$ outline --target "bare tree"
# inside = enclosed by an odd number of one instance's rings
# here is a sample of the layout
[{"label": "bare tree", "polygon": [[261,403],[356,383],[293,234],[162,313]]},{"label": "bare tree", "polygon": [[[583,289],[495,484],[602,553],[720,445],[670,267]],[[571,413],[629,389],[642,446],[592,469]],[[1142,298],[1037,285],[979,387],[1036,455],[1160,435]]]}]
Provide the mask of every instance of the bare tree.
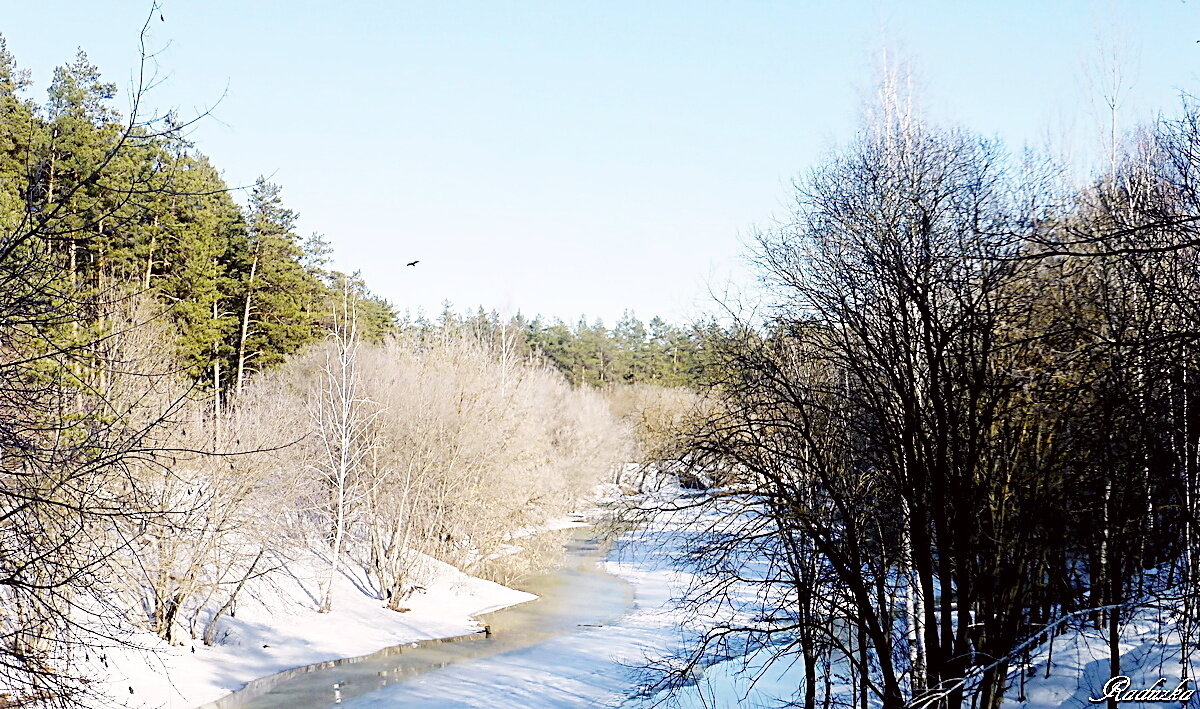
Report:
[{"label": "bare tree", "polygon": [[332,609],[333,583],[341,566],[348,530],[355,507],[361,500],[360,478],[374,446],[373,422],[378,412],[376,405],[365,394],[358,360],[361,345],[357,327],[356,294],[348,278],[344,284],[340,305],[334,309],[334,324],[325,353],[326,360],[310,408],[315,433],[321,449],[321,459],[316,463],[327,482],[330,499],[328,506],[331,530],[331,553],[329,570],[323,587],[320,610],[327,612]]}]

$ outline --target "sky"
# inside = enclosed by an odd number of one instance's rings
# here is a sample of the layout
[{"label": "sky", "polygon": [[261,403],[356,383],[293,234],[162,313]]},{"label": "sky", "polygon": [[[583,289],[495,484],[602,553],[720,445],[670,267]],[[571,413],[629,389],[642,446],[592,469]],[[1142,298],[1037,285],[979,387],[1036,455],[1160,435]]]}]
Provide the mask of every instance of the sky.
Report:
[{"label": "sky", "polygon": [[[1122,127],[1178,108],[1180,91],[1200,92],[1200,0],[950,2],[657,1],[389,2],[359,0],[163,0],[147,34],[160,80],[145,100],[154,109],[203,116],[190,136],[233,186],[249,186],[259,174],[282,185],[285,204],[299,213],[300,234],[322,233],[332,244],[338,269],[361,272],[371,287],[401,310],[436,316],[447,300],[458,310],[479,307],[575,321],[582,315],[612,323],[626,310],[681,322],[718,309],[714,298],[754,292],[754,273],[745,256],[748,235],[785,213],[793,182],[853,136],[883,50],[911,60],[927,112],[935,119],[1001,138],[1013,149],[1051,144],[1077,160],[1097,145],[1099,67],[1122,66]],[[20,65],[32,71],[35,96],[42,98],[55,66],[70,61],[79,46],[123,92],[116,105],[123,108],[139,57],[138,35],[151,5],[139,0],[0,0],[0,30]]]}]

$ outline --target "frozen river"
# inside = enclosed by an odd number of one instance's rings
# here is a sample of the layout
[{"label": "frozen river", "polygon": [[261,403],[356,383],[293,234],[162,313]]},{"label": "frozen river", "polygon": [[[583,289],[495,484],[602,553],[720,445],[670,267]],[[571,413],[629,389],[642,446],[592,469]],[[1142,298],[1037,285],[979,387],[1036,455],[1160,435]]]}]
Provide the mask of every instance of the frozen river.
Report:
[{"label": "frozen river", "polygon": [[621,538],[612,549],[596,540],[589,528],[575,530],[562,567],[518,585],[540,598],[480,617],[492,632],[462,640],[393,647],[363,658],[296,670],[253,682],[244,690],[208,705],[206,709],[306,709],[312,707],[568,707],[629,705],[639,678],[637,668],[647,657],[659,656],[680,642],[680,630],[668,606],[677,581],[668,564],[672,545],[653,533]]}]

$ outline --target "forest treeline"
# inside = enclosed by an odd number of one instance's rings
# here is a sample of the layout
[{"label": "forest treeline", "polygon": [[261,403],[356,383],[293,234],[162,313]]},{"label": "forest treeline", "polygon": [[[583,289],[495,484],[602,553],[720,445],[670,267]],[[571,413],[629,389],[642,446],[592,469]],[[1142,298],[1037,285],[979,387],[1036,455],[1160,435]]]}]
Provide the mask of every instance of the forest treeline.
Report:
[{"label": "forest treeline", "polygon": [[707,339],[717,326],[712,322],[683,327],[669,323],[657,316],[645,323],[629,310],[609,329],[600,319],[589,322],[583,317],[572,327],[560,319],[528,318],[519,313],[505,320],[495,311],[479,310],[458,314],[447,307],[434,323],[423,317],[402,316],[399,320],[399,330],[423,335],[439,328],[448,328],[515,349],[520,355],[543,357],[574,384],[601,387],[626,384],[651,384],[667,387],[693,386],[703,380]]},{"label": "forest treeline", "polygon": [[662,436],[691,398],[678,386],[696,375],[700,346],[695,332],[627,316],[615,328],[446,314],[437,322],[402,318],[358,277],[329,268],[330,246],[321,236],[301,237],[279,186],[259,178],[240,206],[215,166],[186,138],[193,122],[145,111],[149,78],[134,82],[128,116],[113,109],[116,92],[83,52],[55,71],[44,102],[32,100],[30,82],[0,41],[0,702],[112,706],[115,699],[92,694],[90,678],[103,671],[107,650],[151,633],[167,643],[219,644],[222,625],[244,595],[282,573],[305,575],[321,611],[337,607],[337,580],[344,572],[365,580],[382,604],[397,610],[445,564],[491,579],[509,582],[539,564],[554,542],[530,532],[579,505],[602,482],[614,483],[651,437]]},{"label": "forest treeline", "polygon": [[795,696],[780,698],[809,707],[993,707],[1022,695],[1031,647],[1052,646],[1055,634],[1089,628],[1109,643],[1104,677],[1122,675],[1121,629],[1139,608],[1157,607],[1167,615],[1183,657],[1166,657],[1163,676],[1194,679],[1198,588],[1197,495],[1200,491],[1200,109],[1195,102],[1113,144],[1097,176],[1077,187],[1052,160],[1007,152],[999,142],[913,114],[895,87],[893,82],[852,141],[796,180],[792,213],[756,235],[755,257],[773,305],[766,319],[734,321],[710,344],[715,383],[708,393],[709,413],[684,432],[674,460],[718,481],[703,507],[712,509],[710,533],[692,551],[701,573],[691,600],[736,603],[750,582],[761,611],[708,632],[682,672],[728,653],[757,647],[805,670]]}]

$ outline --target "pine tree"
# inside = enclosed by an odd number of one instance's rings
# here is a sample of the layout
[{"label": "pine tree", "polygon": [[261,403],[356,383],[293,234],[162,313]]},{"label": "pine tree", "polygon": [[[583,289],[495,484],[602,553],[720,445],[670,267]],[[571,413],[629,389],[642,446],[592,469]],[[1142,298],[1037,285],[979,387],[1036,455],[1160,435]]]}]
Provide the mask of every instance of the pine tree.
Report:
[{"label": "pine tree", "polygon": [[63,247],[68,276],[76,287],[82,287],[82,274],[94,255],[89,253],[91,241],[113,225],[105,223],[113,202],[105,200],[106,192],[97,178],[99,173],[117,159],[115,142],[121,128],[115,123],[117,115],[107,104],[115,94],[115,84],[101,82],[98,69],[89,61],[85,52],[79,50],[74,62],[56,69],[48,92],[46,145],[43,154],[41,185],[44,203],[54,204],[57,211],[54,237]]},{"label": "pine tree", "polygon": [[234,363],[235,368],[234,391],[240,391],[247,375],[253,369],[266,367],[281,361],[285,355],[295,352],[314,337],[324,290],[318,279],[304,267],[301,261],[302,254],[294,228],[297,214],[283,206],[279,187],[260,177],[252,191],[250,204],[245,214],[246,240],[235,248],[233,262],[240,292]]}]

